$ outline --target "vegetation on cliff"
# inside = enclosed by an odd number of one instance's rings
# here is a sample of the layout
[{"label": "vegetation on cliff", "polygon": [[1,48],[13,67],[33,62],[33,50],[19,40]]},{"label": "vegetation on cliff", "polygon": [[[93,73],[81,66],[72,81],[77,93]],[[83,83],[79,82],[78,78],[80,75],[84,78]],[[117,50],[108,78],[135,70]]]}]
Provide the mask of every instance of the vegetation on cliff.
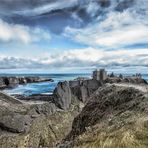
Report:
[{"label": "vegetation on cliff", "polygon": [[114,82],[114,84],[106,84],[101,83],[96,80],[85,80],[81,81],[60,82],[55,90],[53,95],[50,100],[42,101],[40,100],[36,101],[32,100],[29,101],[19,100],[2,93],[0,93],[0,148],[48,148],[62,147],[65,148],[77,147],[88,148],[116,148],[147,148],[148,146],[148,107],[148,85],[143,81],[134,81],[134,83],[120,83]]},{"label": "vegetation on cliff", "polygon": [[116,148],[114,147],[123,148],[133,148],[137,147],[140,148],[144,148],[148,147],[148,115],[147,117],[148,111],[148,99],[147,94],[144,94],[138,90],[131,88],[112,86],[107,86],[109,87],[104,87],[97,90],[91,97],[85,106],[80,114],[74,119],[71,132],[67,136],[63,141],[63,147],[83,147],[87,148],[91,147],[96,148],[100,147],[101,148]]}]

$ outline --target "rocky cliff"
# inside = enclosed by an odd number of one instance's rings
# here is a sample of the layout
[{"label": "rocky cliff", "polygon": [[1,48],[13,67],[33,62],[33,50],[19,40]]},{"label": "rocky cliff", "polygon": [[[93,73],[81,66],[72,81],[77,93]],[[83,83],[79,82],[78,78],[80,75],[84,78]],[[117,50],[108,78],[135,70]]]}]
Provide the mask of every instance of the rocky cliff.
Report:
[{"label": "rocky cliff", "polygon": [[80,81],[82,80],[77,80],[66,82],[68,81],[63,82],[59,82],[57,86],[54,91],[53,96],[55,104],[60,108],[65,110],[69,108],[72,102],[74,102],[78,100],[84,103],[86,102],[89,97],[90,97],[93,92],[103,85],[102,83],[96,80],[93,80],[89,79],[91,80],[86,80]]},{"label": "rocky cliff", "polygon": [[49,147],[55,147],[57,143],[61,141],[63,137],[67,135],[71,128],[71,124],[74,118],[78,113],[80,109],[79,103],[71,106],[67,111],[64,111],[58,108],[51,102],[43,102],[39,101],[35,102],[30,101],[25,102],[23,101],[17,102],[15,98],[8,97],[8,96],[4,94],[0,94],[0,148],[28,148]]},{"label": "rocky cliff", "polygon": [[[58,83],[51,100],[44,101],[38,100],[39,101],[31,100],[25,101],[16,99],[0,92],[0,148],[47,148],[64,147],[62,148],[70,147],[76,147],[111,148],[117,147],[132,148],[132,146],[142,148],[148,147],[147,139],[148,127],[148,91],[147,93],[148,88],[147,84],[137,81],[130,88],[128,84],[123,86],[112,84],[108,84],[109,82],[104,83],[94,80],[80,80]],[[135,85],[144,87],[146,91],[141,91],[138,86],[134,88]]]},{"label": "rocky cliff", "polygon": [[106,83],[124,83],[137,84],[147,84],[147,81],[139,77],[124,77],[126,78],[122,77],[124,78],[116,77],[109,77],[103,82]]},{"label": "rocky cliff", "polygon": [[144,85],[148,83],[144,80],[145,79],[134,77],[125,78],[113,77],[114,78],[108,77],[106,80],[102,81],[95,80],[91,79],[85,79],[79,78],[75,80],[67,82],[68,81],[63,82],[59,82],[53,93],[53,95],[54,103],[60,108],[65,110],[69,108],[71,103],[74,102],[76,101],[74,100],[78,100],[84,103],[85,104],[89,99],[92,94],[99,88],[109,83],[109,84],[113,84],[117,83],[122,84],[133,84]]},{"label": "rocky cliff", "polygon": [[148,93],[145,94],[138,90],[131,88],[121,87],[112,85],[110,86],[106,86],[99,89],[92,95],[80,114],[74,119],[71,132],[68,134],[61,145],[61,147],[65,147],[69,148],[74,147],[82,147],[104,148],[102,147],[109,148],[119,147],[128,148],[132,148],[136,147],[140,148],[144,148],[148,147],[148,139],[147,135],[148,131],[148,115],[147,117],[148,111]]}]

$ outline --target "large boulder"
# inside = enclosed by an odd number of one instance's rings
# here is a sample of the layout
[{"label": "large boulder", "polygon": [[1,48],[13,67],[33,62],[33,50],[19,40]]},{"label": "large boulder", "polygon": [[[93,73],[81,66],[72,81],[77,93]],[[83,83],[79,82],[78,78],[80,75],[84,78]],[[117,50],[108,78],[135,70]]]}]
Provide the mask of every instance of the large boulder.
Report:
[{"label": "large boulder", "polygon": [[17,114],[11,114],[13,115],[9,114],[11,115],[0,116],[0,128],[7,131],[17,133],[23,133],[28,131],[30,127],[31,121],[31,117],[28,115],[22,115],[15,113]]},{"label": "large boulder", "polygon": [[16,77],[2,77],[0,78],[3,83],[4,83],[5,87],[13,87],[19,84],[19,79]]},{"label": "large boulder", "polygon": [[69,86],[69,82],[65,81],[64,82],[60,82],[58,83],[56,88],[55,89],[53,93],[54,102],[56,105],[57,106],[60,108],[65,110],[69,108],[71,103],[71,98],[72,100],[71,95],[71,90]]},{"label": "large boulder", "polygon": [[55,105],[56,104],[50,103],[46,102],[48,103],[38,104],[34,105],[34,108],[33,108],[38,114],[51,115],[56,112],[56,108],[57,109]]},{"label": "large boulder", "polygon": [[0,101],[2,101],[6,103],[13,104],[22,104],[21,100],[17,99],[2,92],[0,92]]},{"label": "large boulder", "polygon": [[19,79],[16,77],[12,77],[8,78],[9,80],[9,87],[13,87],[18,85],[19,83]]},{"label": "large boulder", "polygon": [[24,77],[20,77],[19,80],[19,84],[26,84],[27,82],[26,78]]},{"label": "large boulder", "polygon": [[6,85],[3,78],[0,78],[0,89],[2,89],[6,87]]}]

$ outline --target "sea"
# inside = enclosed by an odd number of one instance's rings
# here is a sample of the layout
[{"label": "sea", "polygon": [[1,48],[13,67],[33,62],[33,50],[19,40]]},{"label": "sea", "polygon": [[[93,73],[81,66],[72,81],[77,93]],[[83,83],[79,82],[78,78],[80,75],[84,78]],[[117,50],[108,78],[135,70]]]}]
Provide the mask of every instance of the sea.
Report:
[{"label": "sea", "polygon": [[[31,77],[34,76],[38,76],[44,78],[51,78],[55,81],[53,82],[48,82],[32,83],[23,85],[19,85],[16,87],[12,89],[7,89],[3,90],[4,92],[9,94],[12,95],[18,94],[21,95],[28,96],[38,94],[52,94],[54,89],[55,89],[56,86],[59,81],[64,81],[73,80],[79,77],[86,77],[91,78],[91,74],[90,73],[84,74],[0,74],[0,76],[31,76]],[[142,77],[146,80],[148,81],[148,74],[142,74]],[[133,75],[131,74],[123,74],[127,76]]]},{"label": "sea", "polygon": [[91,77],[91,74],[0,74],[0,76],[12,76],[23,77],[21,76],[29,77],[33,77],[35,76],[43,78],[50,78],[54,80],[53,82],[47,82],[31,83],[23,85],[19,85],[16,87],[12,89],[11,88],[3,90],[4,92],[8,94],[13,95],[17,94],[27,96],[38,94],[52,94],[53,92],[53,91],[57,85],[58,82],[66,81],[70,80],[74,80],[75,78],[82,77]]}]

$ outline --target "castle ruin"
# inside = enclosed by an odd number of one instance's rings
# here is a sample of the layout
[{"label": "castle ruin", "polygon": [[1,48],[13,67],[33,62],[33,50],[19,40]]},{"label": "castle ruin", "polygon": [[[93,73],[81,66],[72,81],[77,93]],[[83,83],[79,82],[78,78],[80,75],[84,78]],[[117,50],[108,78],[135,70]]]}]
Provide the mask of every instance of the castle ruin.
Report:
[{"label": "castle ruin", "polygon": [[101,69],[99,70],[95,69],[97,70],[93,71],[93,79],[95,80],[102,81],[106,79],[107,77],[107,71],[106,73],[105,69]]}]

